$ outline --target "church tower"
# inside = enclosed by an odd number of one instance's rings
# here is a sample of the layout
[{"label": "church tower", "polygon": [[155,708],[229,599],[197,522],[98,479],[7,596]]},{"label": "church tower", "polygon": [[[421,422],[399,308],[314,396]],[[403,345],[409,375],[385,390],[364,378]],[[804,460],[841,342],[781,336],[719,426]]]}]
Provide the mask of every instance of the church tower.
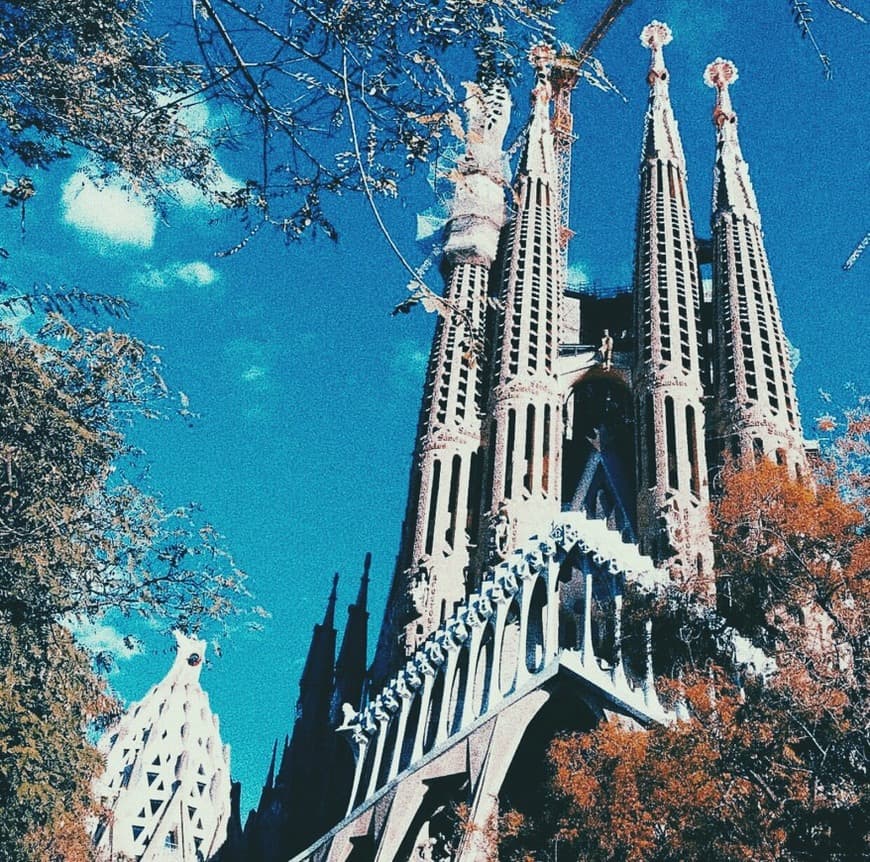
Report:
[{"label": "church tower", "polygon": [[440,310],[429,361],[411,473],[410,488],[401,546],[375,661],[374,678],[382,677],[414,651],[465,596],[470,543],[475,540],[480,503],[481,414],[484,400],[485,370],[481,357],[491,267],[497,254],[500,232],[505,220],[504,163],[502,144],[510,119],[510,99],[506,87],[498,81],[485,90],[469,83],[466,104],[468,128],[465,153],[455,168],[456,187],[446,227],[442,266],[445,283],[443,300],[433,298]]},{"label": "church tower", "polygon": [[482,510],[486,518],[480,542],[489,562],[504,558],[514,545],[545,526],[560,510],[561,399],[556,374],[558,350],[559,302],[563,287],[558,180],[550,118],[551,86],[550,75],[555,56],[552,49],[542,44],[531,51],[536,77],[528,135],[513,186],[516,208],[506,241],[499,313],[495,334],[492,380],[485,427],[486,471]]},{"label": "church tower", "polygon": [[191,862],[210,858],[222,844],[227,832],[230,802],[229,748],[221,742],[217,717],[213,715],[199,680],[206,643],[174,632],[178,651],[169,673],[140,702],[132,704],[117,724],[108,729],[98,745],[106,760],[105,773],[95,785],[95,797],[112,812],[108,820],[99,822],[94,834],[95,853],[99,860],[135,859],[144,862],[163,862],[168,859]]},{"label": "church tower", "polygon": [[732,108],[729,87],[738,77],[734,63],[719,58],[707,67],[704,81],[717,91],[713,119],[718,134],[713,187],[712,229],[714,252],[713,283],[714,322],[713,331],[713,361],[716,410],[712,427],[711,450],[747,464],[764,456],[787,466],[792,476],[802,476],[806,468],[801,428],[790,359],[764,243],[760,215],[747,164],[743,159],[737,133],[737,116]]},{"label": "church tower", "polygon": [[638,531],[641,549],[659,562],[669,559],[684,580],[699,577],[709,587],[714,567],[708,520],[709,497],[704,442],[704,416],[700,353],[700,278],[686,182],[686,164],[669,94],[669,76],[661,49],[673,38],[667,25],[655,21],[644,28],[640,39],[653,53],[648,75],[650,98],[645,121],[641,164],[634,281],[636,356],[634,373],[638,490]]}]

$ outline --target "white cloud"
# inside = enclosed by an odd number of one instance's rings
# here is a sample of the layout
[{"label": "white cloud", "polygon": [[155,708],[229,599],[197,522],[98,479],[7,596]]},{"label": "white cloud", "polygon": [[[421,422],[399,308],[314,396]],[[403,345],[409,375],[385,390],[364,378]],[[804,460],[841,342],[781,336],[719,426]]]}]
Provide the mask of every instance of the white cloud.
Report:
[{"label": "white cloud", "polygon": [[195,286],[207,286],[213,284],[217,278],[217,274],[213,268],[207,263],[202,261],[192,261],[176,268],[174,273],[176,278],[187,284]]},{"label": "white cloud", "polygon": [[68,627],[79,644],[92,653],[106,652],[112,655],[115,661],[128,660],[142,652],[142,647],[138,640],[122,634],[109,624],[90,621],[79,621],[69,620]]},{"label": "white cloud", "polygon": [[[171,191],[180,205],[187,208],[208,207],[213,206],[200,189],[187,180],[178,180],[170,185]],[[211,183],[211,189],[215,192],[230,193],[245,186],[244,182],[231,177],[219,164]]]},{"label": "white cloud", "polygon": [[89,236],[113,244],[149,248],[153,245],[156,223],[155,211],[151,206],[122,185],[118,179],[109,180],[98,186],[84,171],[76,171],[65,183],[62,190],[62,204],[64,221]]},{"label": "white cloud", "polygon": [[207,262],[199,260],[194,261],[173,263],[163,268],[147,268],[136,276],[135,286],[155,292],[161,292],[170,290],[180,285],[191,287],[211,287],[219,280],[219,273]]}]

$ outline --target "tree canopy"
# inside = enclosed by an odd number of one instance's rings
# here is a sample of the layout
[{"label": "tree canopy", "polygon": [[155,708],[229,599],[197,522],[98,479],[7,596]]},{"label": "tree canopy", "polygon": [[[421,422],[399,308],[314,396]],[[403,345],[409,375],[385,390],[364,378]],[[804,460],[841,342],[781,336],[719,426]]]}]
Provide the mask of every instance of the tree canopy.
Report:
[{"label": "tree canopy", "polygon": [[[101,673],[111,659],[106,654],[91,655],[77,644],[74,634],[77,624],[106,617],[138,616],[195,631],[205,620],[221,620],[237,611],[245,595],[243,579],[212,527],[200,521],[194,506],[167,509],[138,476],[137,455],[125,440],[128,424],[137,416],[154,416],[168,390],[160,373],[159,357],[143,343],[110,329],[77,328],[54,312],[36,336],[0,323],[0,566],[0,800],[0,861],[86,858],[90,782],[101,764],[87,734],[111,718],[115,705]],[[191,415],[183,400],[180,411]]]}]

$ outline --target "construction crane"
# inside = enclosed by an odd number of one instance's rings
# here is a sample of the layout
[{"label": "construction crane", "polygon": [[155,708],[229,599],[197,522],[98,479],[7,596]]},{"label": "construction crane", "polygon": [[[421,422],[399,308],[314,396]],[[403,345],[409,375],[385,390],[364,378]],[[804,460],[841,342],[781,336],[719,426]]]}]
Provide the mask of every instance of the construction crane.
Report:
[{"label": "construction crane", "polygon": [[859,259],[870,243],[870,231],[868,231],[857,245],[843,264],[841,268],[845,271],[850,271],[857,261]]},{"label": "construction crane", "polygon": [[579,48],[574,50],[567,46],[561,46],[553,64],[551,75],[554,108],[551,123],[556,161],[560,212],[560,242],[563,274],[567,271],[568,244],[573,234],[569,226],[571,158],[571,148],[576,138],[573,132],[573,116],[571,110],[571,93],[577,82],[583,63],[588,59],[619,15],[631,4],[632,0],[611,0]]}]

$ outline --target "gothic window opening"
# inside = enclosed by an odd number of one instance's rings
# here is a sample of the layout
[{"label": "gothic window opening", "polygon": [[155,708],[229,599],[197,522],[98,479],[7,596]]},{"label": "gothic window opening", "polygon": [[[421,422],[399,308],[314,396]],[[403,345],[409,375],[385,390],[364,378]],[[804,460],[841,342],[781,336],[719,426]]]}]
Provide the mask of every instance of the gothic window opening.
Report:
[{"label": "gothic window opening", "polygon": [[695,412],[693,406],[687,405],[685,410],[686,416],[686,424],[690,470],[690,490],[695,496],[699,496],[701,487],[696,428]]},{"label": "gothic window opening", "polygon": [[543,428],[543,434],[542,469],[541,480],[542,490],[545,494],[549,492],[550,454],[550,418],[551,408],[549,404],[544,405]]},{"label": "gothic window opening", "polygon": [[508,412],[508,423],[505,456],[504,497],[507,500],[512,498],[513,487],[514,451],[516,431],[516,415],[515,411],[512,407]]},{"label": "gothic window opening", "polygon": [[753,439],[753,453],[756,464],[760,463],[764,455],[764,447],[763,440],[757,437]]},{"label": "gothic window opening", "polygon": [[523,483],[525,488],[528,492],[532,492],[533,488],[535,441],[535,409],[533,405],[528,405],[526,415],[526,420],[525,449],[524,456],[526,467]]},{"label": "gothic window opening", "polygon": [[477,535],[479,520],[479,492],[481,476],[480,464],[481,460],[480,451],[471,452],[469,471],[469,478],[466,507],[466,532],[469,537],[473,537]]},{"label": "gothic window opening", "polygon": [[676,426],[673,399],[667,395],[664,401],[665,413],[666,439],[667,461],[668,485],[675,490],[679,488],[679,479],[677,461]]},{"label": "gothic window opening", "polygon": [[448,497],[448,503],[449,525],[445,535],[446,542],[452,550],[455,546],[455,539],[457,520],[458,500],[462,463],[461,456],[457,454],[452,459],[450,483]]},{"label": "gothic window opening", "polygon": [[440,460],[436,459],[433,464],[430,492],[429,508],[427,518],[427,529],[425,545],[425,554],[431,554],[434,546],[434,540],[437,515],[437,507],[440,481],[441,465]]}]

